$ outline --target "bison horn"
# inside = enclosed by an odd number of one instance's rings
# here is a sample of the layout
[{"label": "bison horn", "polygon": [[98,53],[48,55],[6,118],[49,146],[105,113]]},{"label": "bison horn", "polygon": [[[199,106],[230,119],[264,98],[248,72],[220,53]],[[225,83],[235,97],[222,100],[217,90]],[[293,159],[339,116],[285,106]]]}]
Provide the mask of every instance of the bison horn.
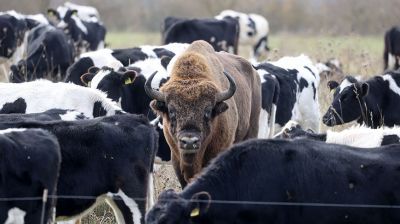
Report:
[{"label": "bison horn", "polygon": [[157,72],[156,70],[148,79],[145,83],[145,91],[148,96],[153,99],[160,101],[165,102],[165,96],[159,91],[152,89],[151,84],[153,79]]},{"label": "bison horn", "polygon": [[224,74],[228,79],[230,84],[229,89],[223,92],[219,93],[216,97],[216,102],[221,102],[226,100],[232,97],[234,94],[236,90],[236,84],[233,78],[225,71],[224,70]]}]

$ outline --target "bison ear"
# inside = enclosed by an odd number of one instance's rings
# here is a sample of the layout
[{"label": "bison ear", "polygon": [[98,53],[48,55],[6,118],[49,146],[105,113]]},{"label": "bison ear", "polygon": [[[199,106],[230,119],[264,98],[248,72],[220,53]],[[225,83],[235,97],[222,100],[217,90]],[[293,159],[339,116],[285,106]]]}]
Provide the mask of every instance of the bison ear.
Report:
[{"label": "bison ear", "polygon": [[339,86],[339,83],[335,81],[331,80],[332,81],[328,81],[327,85],[328,87],[331,91],[335,89]]},{"label": "bison ear", "polygon": [[122,76],[122,79],[125,85],[132,84],[135,79],[137,75],[138,74],[134,71],[132,70],[128,70],[124,72]]},{"label": "bison ear", "polygon": [[166,70],[167,68],[167,67],[169,64],[172,58],[172,57],[167,56],[163,56],[161,59],[161,64]]},{"label": "bison ear", "polygon": [[83,74],[80,78],[81,82],[85,85],[89,87],[90,87],[90,83],[93,78],[96,75],[92,73],[87,73]]},{"label": "bison ear", "polygon": [[92,73],[95,74],[101,69],[95,66],[93,66],[88,69],[88,73]]},{"label": "bison ear", "polygon": [[156,100],[152,100],[150,103],[150,107],[155,111],[158,111],[163,113],[167,113],[168,111],[167,107],[165,103],[165,102],[160,101]]},{"label": "bison ear", "polygon": [[214,117],[220,114],[221,113],[225,112],[229,107],[225,102],[221,102],[217,103],[213,109],[212,116]]},{"label": "bison ear", "polygon": [[361,86],[361,94],[360,92],[361,97],[363,97],[367,95],[369,91],[369,84],[367,83],[362,83]]},{"label": "bison ear", "polygon": [[193,218],[197,217],[201,215],[205,214],[210,206],[211,198],[210,194],[208,192],[202,191],[204,192],[199,192],[193,195],[191,199],[190,206],[190,217]]}]

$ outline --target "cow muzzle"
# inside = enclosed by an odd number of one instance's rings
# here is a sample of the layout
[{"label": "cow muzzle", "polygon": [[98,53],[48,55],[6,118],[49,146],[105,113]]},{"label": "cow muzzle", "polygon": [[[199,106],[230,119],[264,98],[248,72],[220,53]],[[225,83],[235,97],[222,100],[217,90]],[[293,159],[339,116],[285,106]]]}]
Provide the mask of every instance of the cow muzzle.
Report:
[{"label": "cow muzzle", "polygon": [[181,151],[181,153],[195,153],[200,147],[200,138],[198,134],[192,133],[182,133],[184,134],[180,134],[178,139],[179,141],[179,147]]},{"label": "cow muzzle", "polygon": [[323,116],[322,120],[324,124],[330,127],[337,125],[336,119],[334,115],[334,111],[333,113],[332,109],[328,109],[328,110],[324,116]]}]

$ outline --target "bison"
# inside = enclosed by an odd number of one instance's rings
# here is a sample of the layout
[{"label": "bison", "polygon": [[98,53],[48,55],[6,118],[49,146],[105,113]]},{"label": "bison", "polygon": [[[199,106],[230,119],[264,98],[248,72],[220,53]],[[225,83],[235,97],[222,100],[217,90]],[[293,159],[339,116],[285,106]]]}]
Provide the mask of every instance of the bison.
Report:
[{"label": "bison", "polygon": [[179,180],[183,187],[204,167],[219,153],[234,143],[256,137],[258,132],[258,122],[261,105],[261,92],[260,79],[250,63],[241,57],[224,52],[215,52],[211,45],[204,41],[195,41],[189,47],[176,61],[171,70],[170,79],[161,87],[159,91],[151,88],[151,83],[155,75],[151,75],[146,82],[145,89],[148,95],[153,99],[150,104],[152,108],[163,120],[163,130],[172,153],[172,163]]}]

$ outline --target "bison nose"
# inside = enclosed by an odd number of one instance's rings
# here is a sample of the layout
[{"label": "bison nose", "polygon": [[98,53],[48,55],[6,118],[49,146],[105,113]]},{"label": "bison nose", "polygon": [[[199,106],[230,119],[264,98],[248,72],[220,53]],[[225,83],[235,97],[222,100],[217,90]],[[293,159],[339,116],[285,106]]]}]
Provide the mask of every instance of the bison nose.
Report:
[{"label": "bison nose", "polygon": [[179,140],[180,148],[184,150],[195,150],[199,149],[200,144],[199,143],[199,138],[195,136],[181,136]]}]

